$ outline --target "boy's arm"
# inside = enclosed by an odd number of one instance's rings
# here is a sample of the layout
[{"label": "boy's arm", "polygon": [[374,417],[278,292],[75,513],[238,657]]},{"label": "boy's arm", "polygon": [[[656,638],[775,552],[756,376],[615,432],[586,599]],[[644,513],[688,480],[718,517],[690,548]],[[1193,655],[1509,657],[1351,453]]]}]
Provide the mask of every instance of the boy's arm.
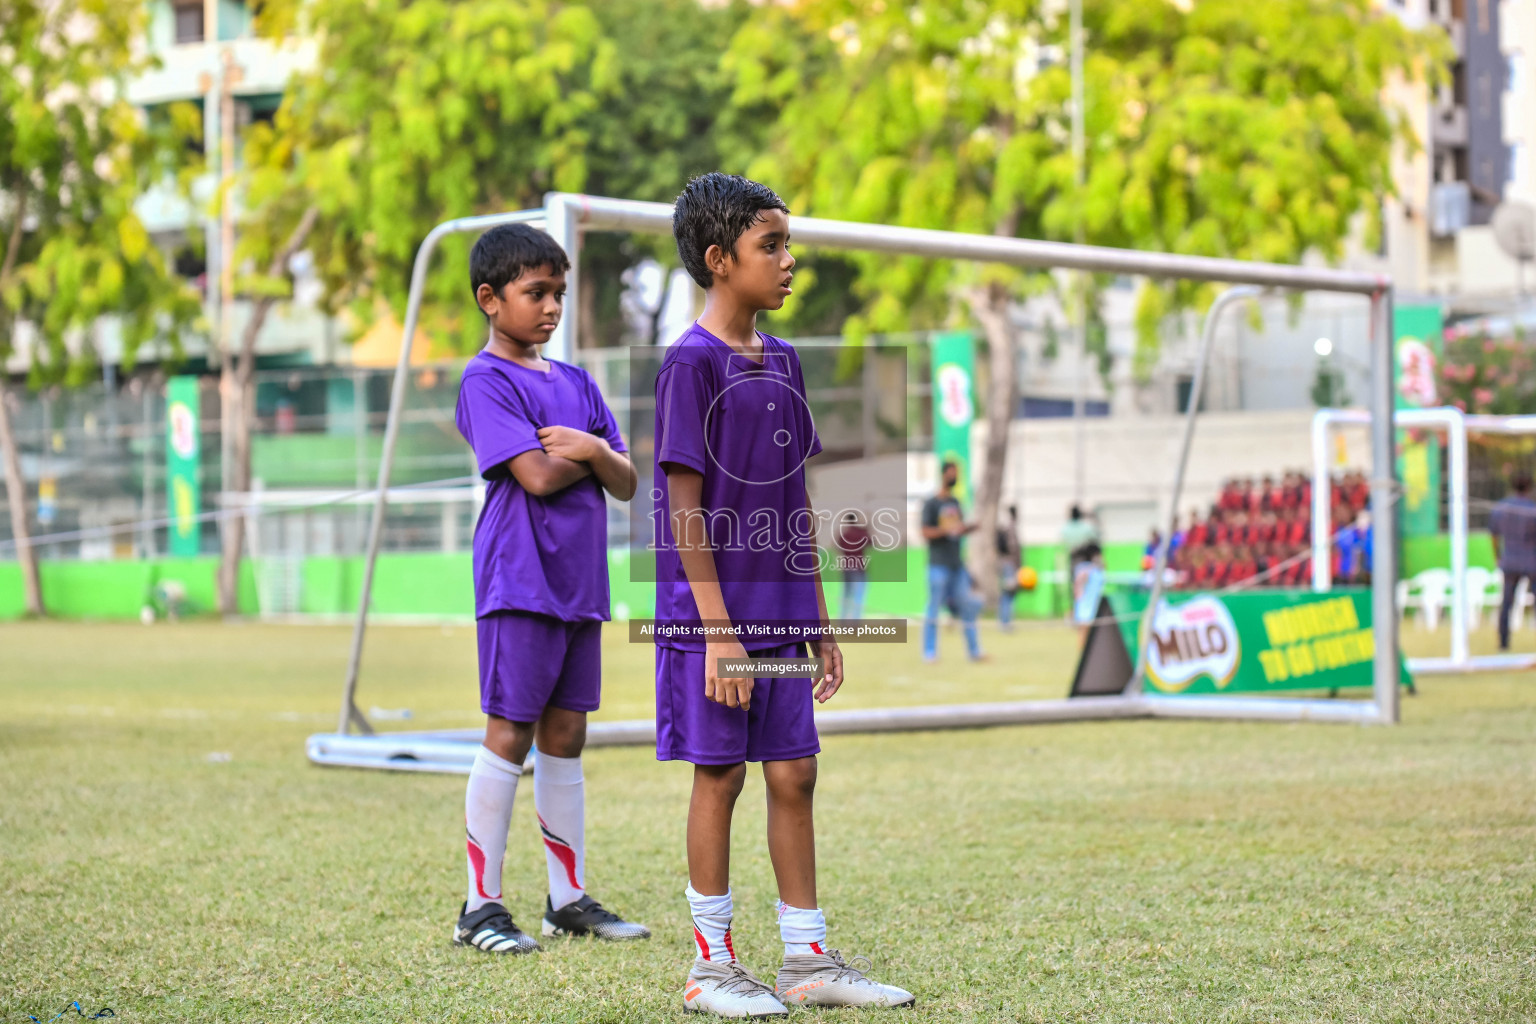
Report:
[{"label": "boy's arm", "polygon": [[627,453],[615,451],[605,438],[574,428],[561,426],[539,428],[538,436],[547,455],[571,461],[586,467],[602,486],[620,500],[627,501],[633,497],[638,483],[637,473]]},{"label": "boy's arm", "polygon": [[[814,688],[813,695],[818,702],[825,703],[838,691],[844,679],[843,660],[839,646],[834,636],[827,630],[829,620],[818,558],[817,567],[813,574],[818,608],[819,621],[823,629],[821,636],[808,644],[811,651],[823,660],[823,675]],[[816,522],[815,512],[807,491],[806,507],[810,515],[810,522]]]},{"label": "boy's arm", "polygon": [[588,461],[594,475],[605,490],[621,501],[628,501],[632,499],[638,487],[638,474],[627,452],[616,452],[605,439],[598,438],[602,448],[598,454]]},{"label": "boy's arm", "polygon": [[733,631],[721,639],[707,638],[705,654],[705,686],[707,698],[731,707],[749,708],[754,679],[747,677],[719,677],[718,662],[721,658],[744,659],[747,653],[735,636],[720,586],[702,505],[703,474],[678,463],[665,462],[661,466],[667,477],[673,538],[702,623],[712,624]]},{"label": "boy's arm", "polygon": [[550,454],[544,450],[534,449],[518,454],[507,463],[508,470],[524,490],[533,495],[543,497],[553,494],[590,475],[592,470],[586,463]]}]

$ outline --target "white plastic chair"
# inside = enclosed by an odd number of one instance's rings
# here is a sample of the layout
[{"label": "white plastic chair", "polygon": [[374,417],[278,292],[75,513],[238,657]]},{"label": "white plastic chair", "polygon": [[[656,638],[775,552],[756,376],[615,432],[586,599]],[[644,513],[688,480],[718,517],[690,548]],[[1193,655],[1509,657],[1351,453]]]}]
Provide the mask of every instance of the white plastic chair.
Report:
[{"label": "white plastic chair", "polygon": [[1469,628],[1474,629],[1479,627],[1490,596],[1490,586],[1493,576],[1493,571],[1483,567],[1468,567],[1464,577],[1464,585],[1466,597]]},{"label": "white plastic chair", "polygon": [[[1522,577],[1517,583],[1514,592],[1511,613],[1510,631],[1520,628],[1524,624],[1525,616],[1525,610],[1528,605],[1536,606],[1536,598],[1531,595],[1526,577]],[[1536,628],[1536,618],[1533,618],[1532,628]]]},{"label": "white plastic chair", "polygon": [[1423,571],[1412,579],[1418,590],[1417,604],[1422,608],[1424,628],[1432,631],[1437,629],[1441,613],[1449,602],[1452,579],[1450,570],[1442,568],[1431,568]]}]

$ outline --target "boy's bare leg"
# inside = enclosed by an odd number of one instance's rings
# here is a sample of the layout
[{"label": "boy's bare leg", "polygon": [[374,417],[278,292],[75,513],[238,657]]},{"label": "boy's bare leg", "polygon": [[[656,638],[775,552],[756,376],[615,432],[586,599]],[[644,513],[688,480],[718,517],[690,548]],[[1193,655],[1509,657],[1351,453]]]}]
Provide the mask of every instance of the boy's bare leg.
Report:
[{"label": "boy's bare leg", "polygon": [[788,1013],[771,988],[738,963],[731,936],[733,901],[729,886],[730,832],[735,804],[746,780],[746,763],[718,766],[696,764],[687,829],[687,847],[690,883],[686,891],[697,951],[684,988],[685,1009],[733,1018],[783,1017]]},{"label": "boy's bare leg", "polygon": [[816,874],[813,810],[813,797],[817,774],[817,758],[813,756],[787,761],[764,762],[763,770],[767,791],[767,828],[769,851],[778,886],[780,900],[792,907],[812,909],[817,907]]},{"label": "boy's bare leg", "polygon": [[706,895],[724,895],[729,888],[730,830],[735,803],[744,785],[746,770],[745,763],[724,766],[696,765],[687,825],[687,853],[690,883],[696,891]]},{"label": "boy's bare leg", "polygon": [[536,746],[541,753],[561,758],[574,758],[580,756],[584,747],[587,729],[587,713],[569,710],[548,705],[534,728]]},{"label": "boy's bare leg", "polygon": [[525,762],[534,741],[535,722],[515,722],[493,715],[488,715],[483,745],[495,755],[519,767]]},{"label": "boy's bare leg", "polygon": [[827,948],[826,919],[817,902],[813,812],[813,800],[818,760],[814,757],[763,763],[768,795],[768,843],[780,894],[779,923],[785,958],[775,980],[776,994],[784,1005],[889,1007],[914,1005],[915,997],[908,991],[871,980],[863,970],[851,969],[835,950]]}]

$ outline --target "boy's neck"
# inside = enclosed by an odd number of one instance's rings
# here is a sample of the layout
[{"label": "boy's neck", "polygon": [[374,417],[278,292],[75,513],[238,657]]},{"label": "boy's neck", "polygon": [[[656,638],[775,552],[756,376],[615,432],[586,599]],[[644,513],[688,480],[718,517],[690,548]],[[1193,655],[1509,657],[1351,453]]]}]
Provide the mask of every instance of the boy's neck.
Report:
[{"label": "boy's neck", "polygon": [[538,344],[526,343],[501,334],[493,330],[489,335],[484,351],[500,358],[534,368],[543,368],[546,364]]},{"label": "boy's neck", "polygon": [[718,288],[711,288],[706,292],[705,307],[697,321],[700,326],[739,352],[750,355],[758,355],[762,349],[762,344],[756,330],[756,317],[759,310],[742,304]]}]

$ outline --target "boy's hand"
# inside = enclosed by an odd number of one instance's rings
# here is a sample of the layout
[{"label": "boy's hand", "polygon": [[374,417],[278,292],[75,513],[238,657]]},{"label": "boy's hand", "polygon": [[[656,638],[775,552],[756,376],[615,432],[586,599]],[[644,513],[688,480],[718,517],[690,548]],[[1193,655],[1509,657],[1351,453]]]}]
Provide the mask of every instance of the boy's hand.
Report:
[{"label": "boy's hand", "polygon": [[840,689],[844,678],[843,657],[836,641],[830,638],[809,641],[808,646],[813,655],[821,658],[823,663],[823,675],[816,681],[813,696],[820,703],[826,703]]},{"label": "boy's hand", "polygon": [[718,676],[718,664],[720,659],[740,660],[748,658],[744,648],[738,641],[707,642],[705,654],[706,695],[708,699],[732,708],[748,709],[755,680],[751,677],[739,676]]},{"label": "boy's hand", "polygon": [[597,456],[607,445],[606,441],[590,433],[566,426],[548,426],[538,429],[537,435],[543,446],[544,451],[551,456],[565,458],[572,461],[586,462]]}]

